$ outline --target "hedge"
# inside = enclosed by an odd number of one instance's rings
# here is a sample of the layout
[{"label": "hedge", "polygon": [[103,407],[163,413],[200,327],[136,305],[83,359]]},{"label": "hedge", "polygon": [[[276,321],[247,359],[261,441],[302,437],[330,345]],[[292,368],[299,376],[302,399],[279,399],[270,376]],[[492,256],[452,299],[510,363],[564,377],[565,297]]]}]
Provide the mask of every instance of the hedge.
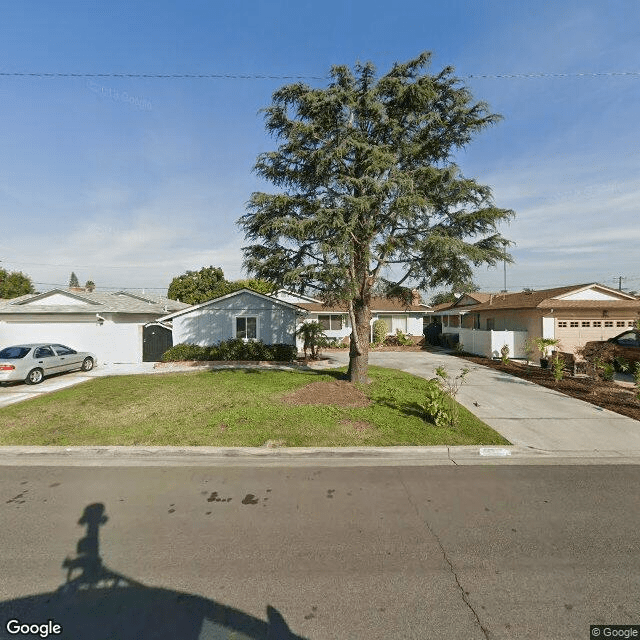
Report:
[{"label": "hedge", "polygon": [[162,362],[189,361],[240,361],[244,360],[253,361],[277,361],[292,362],[297,358],[297,346],[288,344],[279,344],[267,345],[260,341],[251,341],[245,342],[240,339],[231,339],[212,346],[201,346],[183,343],[173,346],[162,355]]}]

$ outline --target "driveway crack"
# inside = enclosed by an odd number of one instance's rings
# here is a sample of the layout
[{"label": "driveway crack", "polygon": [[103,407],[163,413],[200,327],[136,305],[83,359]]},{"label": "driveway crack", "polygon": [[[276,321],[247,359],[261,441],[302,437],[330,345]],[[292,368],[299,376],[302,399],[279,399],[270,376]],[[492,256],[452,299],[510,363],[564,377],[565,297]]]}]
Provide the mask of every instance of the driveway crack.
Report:
[{"label": "driveway crack", "polygon": [[466,606],[471,612],[478,626],[482,632],[486,640],[489,640],[489,634],[488,630],[482,623],[477,612],[469,600],[468,596],[461,584],[455,568],[440,538],[435,532],[427,520],[420,516],[417,506],[412,499],[411,495],[402,477],[400,469],[398,469],[397,474],[407,496],[408,501],[413,508],[419,520],[423,522],[431,536],[436,540],[444,559],[448,566],[452,574],[460,594],[462,600]]}]

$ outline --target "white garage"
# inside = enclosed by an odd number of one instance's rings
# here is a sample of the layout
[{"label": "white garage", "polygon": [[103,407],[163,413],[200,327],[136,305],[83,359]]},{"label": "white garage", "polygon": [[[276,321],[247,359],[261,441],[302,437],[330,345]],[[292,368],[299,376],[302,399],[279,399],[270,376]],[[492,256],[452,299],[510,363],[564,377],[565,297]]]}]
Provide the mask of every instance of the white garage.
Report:
[{"label": "white garage", "polygon": [[189,306],[169,299],[122,291],[116,292],[93,292],[55,289],[44,293],[0,301],[0,347],[23,343],[48,342],[65,344],[75,349],[91,351],[96,354],[99,363],[132,363],[141,362],[143,358],[144,327],[169,312],[180,310]]}]

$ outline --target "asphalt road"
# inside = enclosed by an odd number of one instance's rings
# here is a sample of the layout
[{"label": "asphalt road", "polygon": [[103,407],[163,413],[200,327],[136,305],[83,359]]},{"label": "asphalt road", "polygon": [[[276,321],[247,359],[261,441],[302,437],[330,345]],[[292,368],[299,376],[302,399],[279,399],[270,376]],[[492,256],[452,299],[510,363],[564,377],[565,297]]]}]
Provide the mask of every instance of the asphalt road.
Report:
[{"label": "asphalt road", "polygon": [[12,617],[24,624],[61,624],[62,634],[47,631],[50,638],[103,640],[257,638],[361,639],[588,639],[590,623],[640,624],[640,465],[613,466],[318,467],[308,466],[114,467],[0,466],[0,638],[46,637],[10,634],[5,625]]}]

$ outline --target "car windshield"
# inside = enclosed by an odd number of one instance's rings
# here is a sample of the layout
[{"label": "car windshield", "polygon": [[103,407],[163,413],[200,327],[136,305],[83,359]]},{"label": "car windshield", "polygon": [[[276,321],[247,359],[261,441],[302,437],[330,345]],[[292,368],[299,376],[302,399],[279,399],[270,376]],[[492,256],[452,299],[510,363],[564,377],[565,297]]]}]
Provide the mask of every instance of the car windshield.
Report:
[{"label": "car windshield", "polygon": [[28,354],[31,349],[28,347],[17,346],[15,347],[8,347],[0,351],[0,359],[8,360],[9,359],[19,359],[23,358]]}]

